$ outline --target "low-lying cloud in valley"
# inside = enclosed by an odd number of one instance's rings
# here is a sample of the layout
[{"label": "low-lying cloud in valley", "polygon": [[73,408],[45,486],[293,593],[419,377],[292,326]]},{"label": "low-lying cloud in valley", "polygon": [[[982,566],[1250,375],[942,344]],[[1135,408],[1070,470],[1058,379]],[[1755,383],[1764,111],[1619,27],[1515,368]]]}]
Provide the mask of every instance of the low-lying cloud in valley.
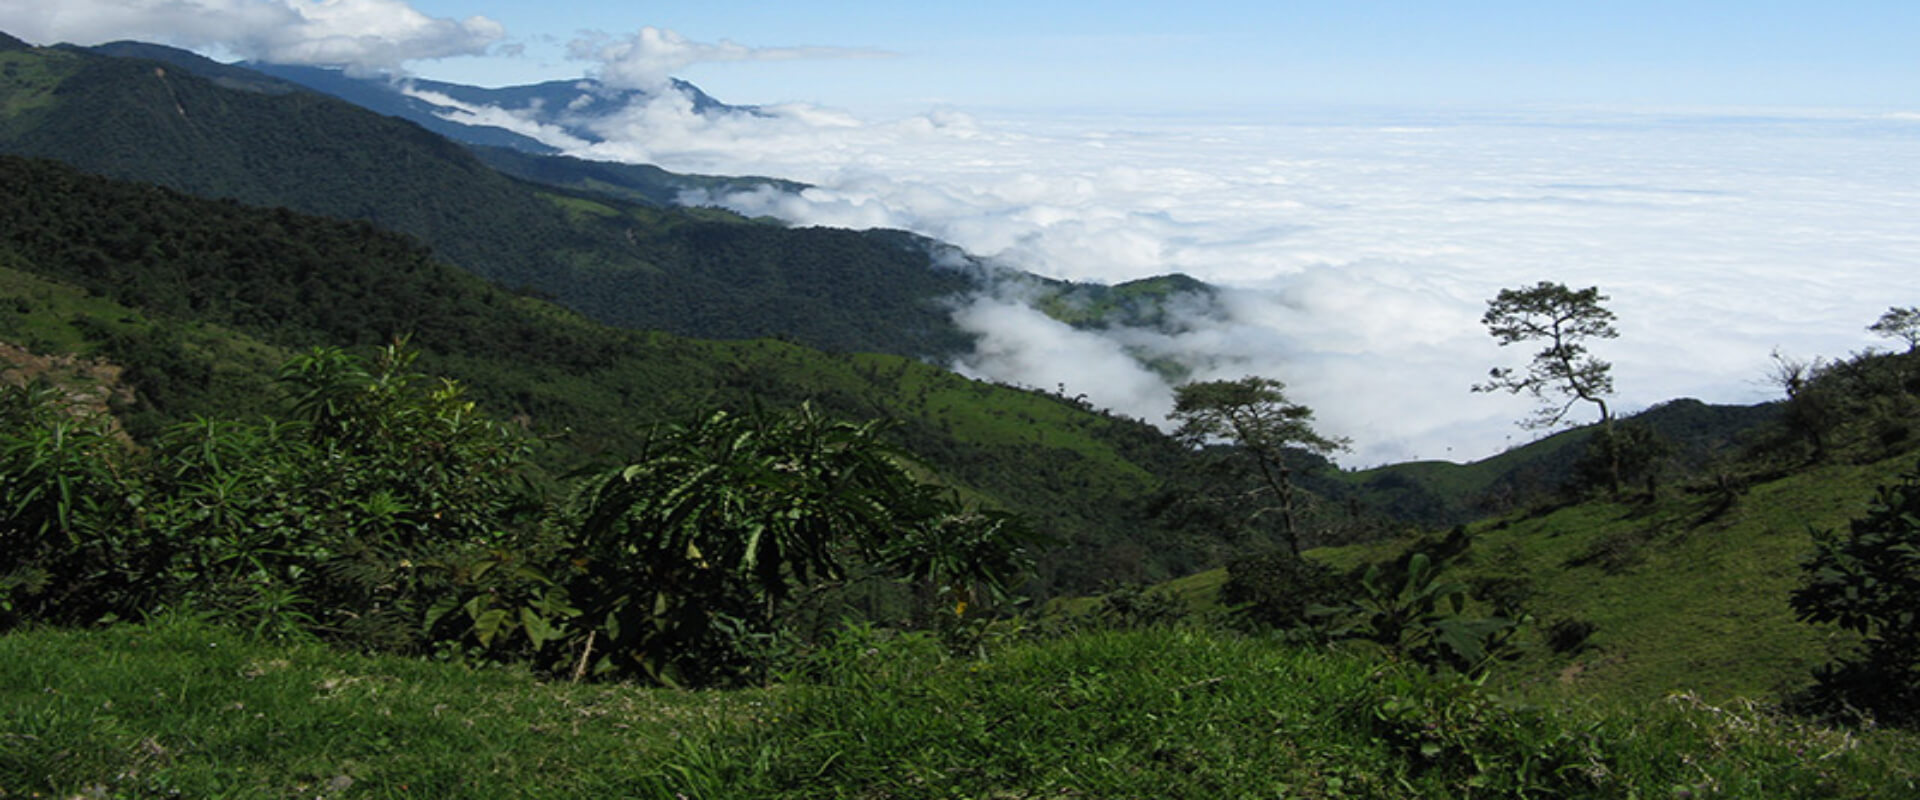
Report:
[{"label": "low-lying cloud in valley", "polygon": [[1514,425],[1531,407],[1525,398],[1469,393],[1491,365],[1521,365],[1530,353],[1496,347],[1477,320],[1498,289],[1549,280],[1604,289],[1623,336],[1595,348],[1615,365],[1621,408],[1634,409],[1681,396],[1746,404],[1777,395],[1764,379],[1770,351],[1838,356],[1874,343],[1862,328],[1889,305],[1915,303],[1910,276],[1920,240],[1920,124],[1900,115],[1777,112],[1723,116],[1701,111],[1549,110],[1494,113],[1339,111],[1239,120],[1163,118],[981,119],[948,110],[877,123],[805,107],[763,107],[761,114],[699,114],[669,96],[591,124],[604,141],[560,143],[578,156],[654,163],[679,171],[778,176],[814,185],[798,195],[767,190],[687,199],[811,225],[904,228],[951,242],[978,256],[1051,277],[1111,283],[1179,271],[1227,288],[1209,313],[1189,316],[1181,332],[1072,330],[996,292],[961,304],[957,320],[982,336],[980,350],[955,365],[968,374],[1088,395],[1097,404],[1158,422],[1170,404],[1170,388],[1135,357],[1175,358],[1201,378],[1272,375],[1316,409],[1325,429],[1355,441],[1345,463],[1366,465],[1413,458],[1478,459],[1533,436]]},{"label": "low-lying cloud in valley", "polygon": [[[1197,378],[1276,376],[1317,411],[1325,432],[1353,439],[1355,466],[1415,458],[1478,459],[1532,436],[1514,425],[1531,407],[1525,398],[1469,393],[1491,365],[1522,365],[1529,353],[1498,349],[1477,321],[1495,291],[1545,280],[1603,288],[1622,335],[1594,349],[1615,364],[1622,409],[1688,396],[1719,402],[1757,402],[1777,394],[1764,380],[1770,351],[1834,357],[1875,343],[1862,329],[1889,306],[1918,303],[1912,278],[1920,236],[1920,113],[1542,109],[1491,112],[1281,109],[1249,117],[977,115],[946,109],[881,121],[808,105],[757,105],[752,112],[697,111],[691,98],[664,88],[667,75],[703,62],[877,56],[873,51],[695,42],[670,30],[647,27],[629,35],[583,34],[567,53],[610,86],[654,90],[647,101],[560,126],[534,112],[446,104],[459,119],[511,128],[584,158],[653,163],[681,172],[766,175],[812,184],[804,193],[762,191],[686,198],[808,225],[903,228],[950,242],[974,255],[1046,276],[1109,283],[1180,271],[1226,289],[1209,303],[1196,303],[1173,330],[1075,331],[1020,304],[1016,285],[956,301],[956,320],[980,334],[980,348],[954,365],[972,375],[1065,391],[1128,414],[1159,422],[1170,404],[1170,386],[1141,359],[1180,362]],[[138,38],[274,61],[384,68],[504,46],[497,22],[427,17],[400,0],[82,0],[29,4],[0,0],[11,33],[36,41]]]}]

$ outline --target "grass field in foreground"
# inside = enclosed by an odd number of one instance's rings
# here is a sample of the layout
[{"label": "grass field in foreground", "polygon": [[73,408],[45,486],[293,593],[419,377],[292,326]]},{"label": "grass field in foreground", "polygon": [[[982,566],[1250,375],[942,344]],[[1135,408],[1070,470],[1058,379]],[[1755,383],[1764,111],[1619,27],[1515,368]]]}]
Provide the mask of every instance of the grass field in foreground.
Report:
[{"label": "grass field in foreground", "polygon": [[932,639],[855,631],[810,663],[809,679],[770,689],[693,693],[615,685],[544,683],[513,670],[343,654],[312,645],[271,646],[189,620],[82,632],[29,630],[0,638],[0,797],[1203,797],[1599,796],[1887,797],[1919,794],[1920,743],[1902,733],[1831,731],[1742,706],[1714,707],[1685,694],[1651,703],[1558,711],[1516,707],[1475,689],[1348,653],[1296,649],[1221,632],[1172,629],[1092,633],[1002,646],[984,660],[948,658]]}]

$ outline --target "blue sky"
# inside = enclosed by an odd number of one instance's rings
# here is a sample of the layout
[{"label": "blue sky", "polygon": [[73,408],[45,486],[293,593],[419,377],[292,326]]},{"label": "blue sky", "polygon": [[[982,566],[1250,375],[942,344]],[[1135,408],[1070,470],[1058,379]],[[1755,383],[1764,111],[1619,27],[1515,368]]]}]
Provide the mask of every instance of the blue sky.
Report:
[{"label": "blue sky", "polygon": [[589,29],[620,35],[650,24],[702,43],[727,39],[748,47],[812,46],[888,51],[893,57],[690,65],[682,75],[735,102],[805,101],[863,110],[941,103],[968,108],[1081,108],[1097,110],[1211,110],[1266,104],[1555,104],[1873,106],[1920,105],[1920,3],[1910,2],[1382,2],[1066,2],[989,0],[971,3],[787,2],[612,3],[558,0],[536,4],[423,0],[416,7],[434,16],[484,15],[504,23],[510,41],[526,45],[525,59],[456,59],[415,65],[423,74],[491,83],[577,75],[584,65],[564,59],[564,44]]},{"label": "blue sky", "polygon": [[[424,76],[494,85],[579,76],[593,64],[567,59],[567,44],[590,31],[620,39],[650,25],[697,44],[734,43],[748,49],[819,47],[818,58],[688,64],[678,72],[726,100],[745,103],[808,102],[866,113],[902,112],[936,105],[993,110],[1214,111],[1285,105],[1482,105],[1543,104],[1920,107],[1920,1],[1640,0],[1411,2],[1404,0],[1081,2],[986,0],[966,3],[840,2],[660,2],[451,0],[271,0],[0,0],[0,28],[39,42],[142,38],[238,55],[291,52],[293,34],[260,30],[284,24],[287,10],[332,11],[351,22],[311,26],[300,35],[385,33],[383,18],[420,14],[443,24],[392,48],[382,56]],[[410,54],[488,53],[405,61]]]}]

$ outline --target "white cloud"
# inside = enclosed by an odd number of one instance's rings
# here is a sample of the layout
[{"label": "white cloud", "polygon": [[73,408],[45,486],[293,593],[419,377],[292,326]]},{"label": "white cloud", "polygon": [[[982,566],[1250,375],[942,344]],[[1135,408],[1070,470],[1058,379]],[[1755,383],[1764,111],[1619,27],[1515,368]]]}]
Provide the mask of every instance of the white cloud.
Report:
[{"label": "white cloud", "polygon": [[954,366],[962,375],[1048,389],[1063,388],[1070,393],[1085,393],[1094,404],[1154,419],[1162,418],[1172,405],[1163,382],[1107,337],[1074,328],[1050,318],[1015,299],[988,294],[973,298],[957,311],[954,319],[964,328],[981,335],[975,352],[959,360]]},{"label": "white cloud", "polygon": [[1622,338],[1595,347],[1616,365],[1619,406],[1630,410],[1685,395],[1718,402],[1759,402],[1773,394],[1761,381],[1771,349],[1833,356],[1873,343],[1862,328],[1889,304],[1910,303],[1912,257],[1920,247],[1920,140],[1910,119],[1828,113],[1729,117],[1683,112],[1329,116],[1304,120],[1220,123],[1163,119],[983,120],[944,112],[876,124],[794,107],[766,117],[698,117],[682,104],[632,110],[600,130],[610,138],[588,155],[659,163],[672,170],[775,175],[815,184],[799,195],[763,191],[707,200],[808,224],[907,228],[953,242],[972,253],[1052,276],[1114,282],[1178,270],[1230,288],[1219,311],[1180,334],[1071,331],[993,297],[977,298],[956,319],[984,336],[982,350],[959,364],[972,374],[1089,395],[1095,402],[1147,419],[1165,413],[1168,389],[1126,357],[1131,352],[1185,359],[1205,378],[1257,373],[1279,378],[1318,412],[1326,431],[1355,440],[1354,465],[1412,458],[1479,458],[1533,436],[1513,425],[1529,410],[1526,398],[1468,393],[1491,365],[1523,363],[1527,353],[1497,348],[1477,322],[1486,300],[1500,288],[1546,280],[1603,287],[1620,319]]},{"label": "white cloud", "polygon": [[666,87],[677,73],[694,64],[706,62],[778,61],[805,59],[885,57],[889,54],[880,51],[827,47],[750,47],[727,40],[711,43],[692,41],[673,30],[647,26],[626,37],[616,37],[603,32],[589,32],[569,43],[568,52],[571,59],[595,63],[594,77],[614,87],[637,89],[654,92]]},{"label": "white cloud", "polygon": [[582,149],[590,143],[572,135],[563,126],[539,121],[540,110],[536,107],[513,109],[467,103],[447,95],[419,88],[411,81],[400,81],[395,87],[406,95],[440,107],[439,116],[465,125],[498,127],[560,149]]},{"label": "white cloud", "polygon": [[401,0],[58,0],[0,0],[0,29],[38,43],[65,41],[89,45],[117,39],[134,39],[281,63],[338,65],[361,71],[400,71],[407,62],[480,54],[506,34],[501,24],[478,15],[459,20],[427,16]]}]

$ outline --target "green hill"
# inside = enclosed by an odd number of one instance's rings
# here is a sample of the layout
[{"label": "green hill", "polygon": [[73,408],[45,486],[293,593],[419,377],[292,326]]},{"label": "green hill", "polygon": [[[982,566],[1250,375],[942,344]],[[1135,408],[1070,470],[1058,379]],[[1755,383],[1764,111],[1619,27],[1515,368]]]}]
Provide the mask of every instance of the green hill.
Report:
[{"label": "green hill", "polygon": [[[954,353],[971,341],[953,325],[940,299],[976,287],[976,274],[933,265],[930,241],[897,232],[789,229],[750,222],[720,211],[671,209],[606,194],[522,181],[497,172],[464,147],[414,125],[311,92],[241,85],[228,66],[217,84],[176,65],[61,48],[36,48],[0,52],[0,152],[58,159],[98,174],[159,184],[200,195],[365,222],[418,238],[443,259],[503,285],[535,291],[610,325],[713,338],[780,336],[821,349],[926,356]],[[576,184],[632,196],[646,194],[636,168],[582,176]]]},{"label": "green hill", "polygon": [[[1308,474],[1302,482],[1321,495],[1393,518],[1435,527],[1455,525],[1562,497],[1569,484],[1576,481],[1576,467],[1594,430],[1589,427],[1563,431],[1476,462],[1417,461],[1354,471],[1322,470]],[[1646,426],[1668,445],[1670,451],[1663,473],[1668,479],[1701,473],[1717,460],[1729,460],[1782,415],[1779,402],[1750,406],[1713,405],[1689,398],[1665,402],[1631,417],[1626,422]]]},{"label": "green hill", "polygon": [[[1391,560],[1414,549],[1459,550],[1449,577],[1466,582],[1482,600],[1513,599],[1536,620],[1523,659],[1495,672],[1501,686],[1555,700],[1594,697],[1650,702],[1672,691],[1693,691],[1715,703],[1737,698],[1772,700],[1811,682],[1814,669],[1846,652],[1855,639],[1833,627],[1799,623],[1788,604],[1789,593],[1803,581],[1799,563],[1813,551],[1812,530],[1839,530],[1864,512],[1875,488],[1914,466],[1910,452],[1865,463],[1834,463],[1724,484],[1703,480],[1665,492],[1654,502],[1595,499],[1533,512],[1517,512],[1464,525],[1445,545],[1437,534],[1308,552],[1308,557],[1344,571]],[[1229,573],[1221,568],[1169,582],[1165,588],[1197,608],[1215,608]]]},{"label": "green hill", "polygon": [[535,298],[512,294],[436,261],[418,244],[367,225],[194,198],[163,188],[101,179],[49,162],[0,156],[0,181],[14,189],[0,196],[0,271],[11,301],[0,305],[0,337],[36,351],[100,357],[123,367],[136,395],[120,409],[137,436],[192,415],[247,415],[271,407],[267,374],[287,353],[322,344],[371,346],[407,334],[424,352],[422,368],[467,382],[492,414],[521,419],[551,438],[547,459],[556,469],[631,452],[652,424],[712,407],[791,406],[807,400],[843,419],[899,419],[896,439],[948,479],[997,504],[1028,514],[1065,545],[1045,558],[1039,590],[1088,591],[1105,581],[1160,579],[1206,565],[1210,547],[1142,517],[1141,509],[1186,456],[1145,423],[1091,413],[1068,399],[969,380],[911,359],[881,354],[827,354],[772,339],[720,342],[609,328]]}]

